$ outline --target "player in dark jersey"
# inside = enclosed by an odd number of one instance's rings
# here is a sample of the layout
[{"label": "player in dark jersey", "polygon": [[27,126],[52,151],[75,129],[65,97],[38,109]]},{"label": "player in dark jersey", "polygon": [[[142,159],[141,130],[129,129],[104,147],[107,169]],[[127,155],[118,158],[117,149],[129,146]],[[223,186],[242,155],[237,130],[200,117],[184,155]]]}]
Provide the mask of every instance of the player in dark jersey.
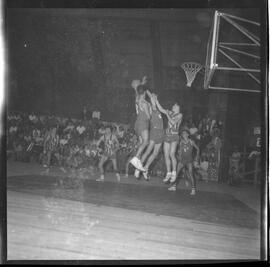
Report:
[{"label": "player in dark jersey", "polygon": [[[144,168],[146,170],[143,174],[144,178],[149,181],[148,170],[149,168],[152,163],[157,156],[160,150],[160,148],[164,140],[163,118],[160,112],[157,108],[156,103],[157,96],[147,91],[147,95],[148,95],[151,101],[151,109],[150,130],[150,136],[149,138],[150,140],[146,150],[141,159],[141,163],[145,163]],[[140,170],[136,170],[135,173],[135,177],[139,177]],[[149,159],[146,161],[147,157]]]},{"label": "player in dark jersey", "polygon": [[50,128],[50,129],[45,135],[43,147],[43,155],[44,153],[43,162],[43,167],[47,169],[41,174],[48,174],[50,170],[51,160],[52,156],[55,155],[59,145],[59,136],[57,133],[57,128],[59,128],[55,125]]},{"label": "player in dark jersey", "polygon": [[104,170],[103,166],[104,164],[107,160],[111,160],[113,164],[114,171],[115,171],[118,182],[120,182],[120,175],[117,166],[117,162],[116,153],[119,147],[119,143],[117,138],[115,134],[113,134],[110,127],[106,127],[105,132],[105,134],[101,136],[97,143],[97,147],[98,146],[103,142],[104,143],[104,147],[101,158],[98,165],[101,175],[96,181],[104,181]]},{"label": "player in dark jersey", "polygon": [[[195,178],[193,174],[193,158],[192,153],[194,147],[197,151],[197,155],[196,157],[198,161],[199,153],[199,149],[198,147],[193,140],[189,138],[189,129],[187,128],[183,128],[181,132],[181,137],[179,145],[178,161],[177,172],[177,176],[184,167],[184,169],[187,177],[191,182],[192,187],[191,194],[191,195],[195,195],[196,193],[196,185]],[[173,191],[175,191],[178,183],[179,183],[179,179],[171,179],[171,181],[172,185],[168,188],[168,190]]]},{"label": "player in dark jersey", "polygon": [[171,179],[175,180],[176,178],[177,160],[175,155],[177,147],[179,140],[179,128],[182,121],[182,115],[180,112],[180,107],[178,103],[176,103],[172,106],[172,110],[165,110],[160,104],[158,100],[156,100],[156,103],[159,110],[167,116],[168,120],[168,126],[165,132],[164,145],[164,153],[167,172],[166,176],[163,181],[167,182]]},{"label": "player in dark jersey", "polygon": [[130,161],[131,164],[137,169],[141,171],[145,171],[142,164],[140,159],[142,153],[148,144],[149,140],[149,132],[150,110],[150,105],[145,99],[146,93],[146,89],[144,85],[146,81],[146,77],[145,76],[142,83],[136,85],[132,84],[134,89],[135,89],[136,95],[136,102],[135,100],[137,117],[135,124],[135,130],[137,135],[138,135],[140,142],[140,144],[137,151],[135,155]]}]

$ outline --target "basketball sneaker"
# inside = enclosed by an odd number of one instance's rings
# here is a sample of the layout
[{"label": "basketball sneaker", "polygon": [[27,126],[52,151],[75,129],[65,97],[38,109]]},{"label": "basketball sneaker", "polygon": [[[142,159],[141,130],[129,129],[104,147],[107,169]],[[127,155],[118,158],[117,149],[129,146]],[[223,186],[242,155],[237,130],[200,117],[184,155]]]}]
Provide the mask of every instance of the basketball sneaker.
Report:
[{"label": "basketball sneaker", "polygon": [[171,180],[170,181],[171,183],[175,182],[175,181],[177,177],[176,173],[174,170],[171,175]]},{"label": "basketball sneaker", "polygon": [[137,168],[134,173],[135,178],[139,179],[140,175],[140,172]]},{"label": "basketball sneaker", "polygon": [[104,180],[104,174],[103,174],[99,177],[101,178],[96,179],[96,181],[101,182],[105,181]]},{"label": "basketball sneaker", "polygon": [[167,176],[163,179],[163,183],[164,181],[165,183],[169,181],[171,178],[172,174],[173,173],[169,172],[165,175]]},{"label": "basketball sneaker", "polygon": [[168,190],[171,191],[176,191],[176,185],[173,185],[169,187]]},{"label": "basketball sneaker", "polygon": [[192,188],[192,190],[190,194],[191,195],[196,195],[196,191],[195,188]]},{"label": "basketball sneaker", "polygon": [[148,171],[147,169],[144,173],[143,171],[143,176],[146,181],[149,181],[150,177],[149,176]]},{"label": "basketball sneaker", "polygon": [[138,157],[133,157],[130,161],[131,164],[137,169],[144,172],[145,170],[143,167],[141,162],[140,159],[136,158]]}]

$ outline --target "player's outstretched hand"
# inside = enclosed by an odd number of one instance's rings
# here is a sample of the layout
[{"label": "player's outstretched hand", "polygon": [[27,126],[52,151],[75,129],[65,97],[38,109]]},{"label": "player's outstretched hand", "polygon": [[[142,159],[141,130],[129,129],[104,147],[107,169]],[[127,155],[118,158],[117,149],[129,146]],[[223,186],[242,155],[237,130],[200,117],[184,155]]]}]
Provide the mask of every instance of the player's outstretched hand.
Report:
[{"label": "player's outstretched hand", "polygon": [[147,80],[147,76],[144,76],[142,79],[141,83],[142,85],[146,84]]},{"label": "player's outstretched hand", "polygon": [[132,88],[137,89],[137,87],[142,83],[138,80],[133,80],[131,84]]}]

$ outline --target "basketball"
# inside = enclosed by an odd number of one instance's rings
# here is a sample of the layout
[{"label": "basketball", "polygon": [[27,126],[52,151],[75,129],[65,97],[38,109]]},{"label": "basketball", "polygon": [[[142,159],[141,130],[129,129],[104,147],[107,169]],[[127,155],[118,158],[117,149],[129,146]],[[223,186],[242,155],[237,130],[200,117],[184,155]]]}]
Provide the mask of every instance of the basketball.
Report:
[{"label": "basketball", "polygon": [[132,88],[136,89],[141,83],[141,81],[139,80],[133,80],[131,84]]}]

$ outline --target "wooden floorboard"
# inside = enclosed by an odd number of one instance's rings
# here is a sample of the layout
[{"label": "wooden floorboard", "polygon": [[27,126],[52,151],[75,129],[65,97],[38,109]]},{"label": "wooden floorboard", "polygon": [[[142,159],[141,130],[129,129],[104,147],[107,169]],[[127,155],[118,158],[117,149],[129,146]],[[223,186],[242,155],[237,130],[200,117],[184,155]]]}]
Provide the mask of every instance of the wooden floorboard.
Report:
[{"label": "wooden floorboard", "polygon": [[259,259],[260,245],[259,230],[246,228],[219,225],[176,217],[159,215],[134,210],[96,205],[63,199],[49,198],[32,194],[8,191],[7,198],[7,214],[8,260],[55,260],[132,259],[253,259]]}]

